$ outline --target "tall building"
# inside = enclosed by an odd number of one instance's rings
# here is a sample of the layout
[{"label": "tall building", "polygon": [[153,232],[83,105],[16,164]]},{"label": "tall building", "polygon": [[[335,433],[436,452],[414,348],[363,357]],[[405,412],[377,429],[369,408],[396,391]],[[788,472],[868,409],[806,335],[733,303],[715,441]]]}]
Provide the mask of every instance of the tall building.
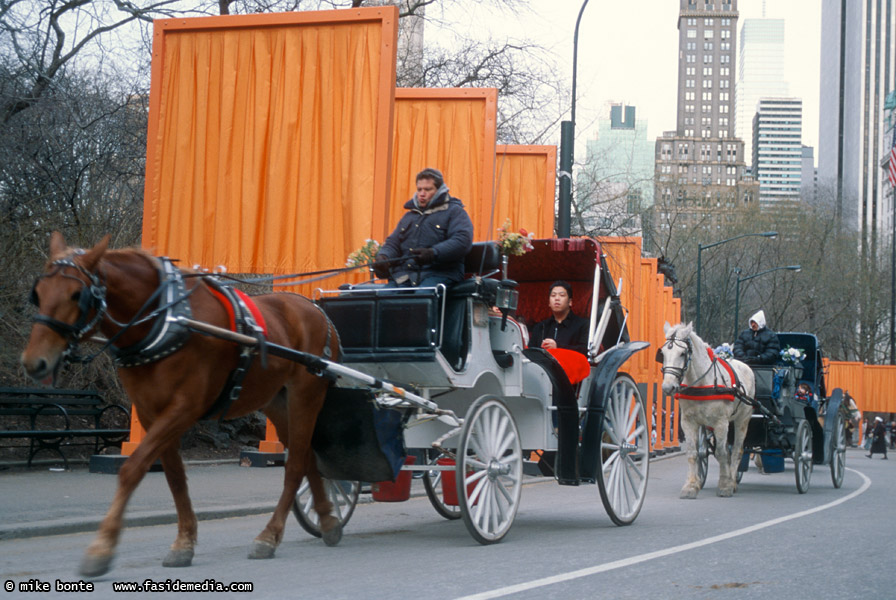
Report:
[{"label": "tall building", "polygon": [[757,111],[754,117],[752,136],[753,157],[752,161],[754,177],[759,181],[759,196],[760,206],[764,209],[773,207],[776,203],[789,201],[795,202],[800,200],[802,172],[802,101],[797,98],[760,98],[757,105]]},{"label": "tall building", "polygon": [[816,201],[816,187],[817,173],[815,167],[814,148],[810,146],[803,146],[801,155],[802,157],[801,163],[802,167],[801,174],[801,197],[803,201],[814,205]]},{"label": "tall building", "polygon": [[709,228],[748,206],[754,206],[759,187],[745,172],[744,145],[742,140],[734,137],[734,95],[736,35],[738,15],[737,0],[680,0],[677,130],[663,133],[655,143],[655,204],[652,217],[652,227],[658,231],[674,226],[698,225]]},{"label": "tall building", "polygon": [[891,1],[865,1],[823,0],[822,13],[818,164],[819,195],[831,196],[838,216],[847,224],[856,227],[875,248],[880,233],[888,233],[883,223],[893,211],[892,199],[885,196],[884,189],[885,174],[880,165],[890,141],[885,139],[884,105],[887,95],[894,90],[894,71],[896,67],[896,8]]},{"label": "tall building", "polygon": [[597,138],[587,141],[587,153],[585,163],[577,177],[576,195],[583,219],[584,232],[594,235],[639,235],[641,230],[640,215],[643,210],[653,203],[654,193],[653,177],[654,173],[654,143],[647,138],[647,120],[636,118],[636,107],[622,104],[611,104],[608,118],[599,118]]},{"label": "tall building", "polygon": [[[884,205],[888,207],[896,206],[896,90],[892,90],[886,97],[884,107],[884,143],[883,156],[881,162]],[[896,239],[896,216],[892,210],[884,210],[880,224],[883,238]]]},{"label": "tall building", "polygon": [[783,19],[745,19],[741,28],[737,87],[736,85],[736,118],[735,135],[744,141],[745,156],[753,167],[752,126],[760,97],[784,97],[788,95],[788,87],[784,73],[785,57],[784,50],[785,28]]}]

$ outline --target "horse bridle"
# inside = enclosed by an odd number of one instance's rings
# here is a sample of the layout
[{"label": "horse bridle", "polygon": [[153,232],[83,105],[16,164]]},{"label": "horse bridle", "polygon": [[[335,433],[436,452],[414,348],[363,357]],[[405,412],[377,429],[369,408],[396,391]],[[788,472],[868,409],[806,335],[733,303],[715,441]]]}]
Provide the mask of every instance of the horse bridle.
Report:
[{"label": "horse bridle", "polygon": [[[38,314],[33,317],[33,322],[45,325],[63,337],[68,343],[68,350],[72,349],[82,338],[98,324],[105,314],[107,309],[106,296],[106,288],[97,275],[77,264],[70,257],[51,262],[51,266],[58,267],[54,270],[38,276],[32,288],[29,299],[32,304],[39,307],[39,300],[36,288],[41,279],[57,275],[76,280],[83,286],[78,299],[78,316],[74,323],[69,324],[46,315]],[[87,278],[88,282],[61,271],[67,267],[75,269]],[[89,314],[91,310],[95,311],[94,317],[90,318]]]},{"label": "horse bridle", "polygon": [[677,344],[683,345],[686,349],[686,357],[684,365],[681,368],[673,365],[665,365],[663,352],[661,346],[657,351],[656,358],[657,362],[663,364],[662,371],[663,375],[672,375],[677,379],[679,384],[681,384],[685,374],[690,365],[692,357],[692,348],[690,339],[681,340],[673,337],[667,339],[664,345],[671,349]]}]

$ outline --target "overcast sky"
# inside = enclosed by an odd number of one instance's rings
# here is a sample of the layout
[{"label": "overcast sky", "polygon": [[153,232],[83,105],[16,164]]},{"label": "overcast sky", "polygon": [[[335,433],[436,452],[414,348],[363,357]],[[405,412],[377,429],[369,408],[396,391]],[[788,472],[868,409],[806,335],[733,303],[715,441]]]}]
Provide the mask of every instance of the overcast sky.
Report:
[{"label": "overcast sky", "polygon": [[[610,102],[624,102],[636,106],[638,119],[648,119],[648,137],[653,140],[664,131],[675,130],[679,0],[644,0],[636,2],[590,0],[583,15],[579,31],[576,118],[577,148],[584,146],[584,140],[595,137],[597,128],[596,119],[609,111],[606,107]],[[761,18],[764,3],[767,18],[785,18],[786,74],[791,95],[803,99],[803,143],[817,148],[821,9],[821,0],[738,0],[738,52],[742,22],[747,18]],[[561,72],[564,68],[571,87],[573,35],[582,0],[530,0],[531,11],[527,14],[502,14],[502,18],[483,25],[494,33],[504,30],[532,39],[556,53]],[[577,157],[585,157],[576,149]]]}]

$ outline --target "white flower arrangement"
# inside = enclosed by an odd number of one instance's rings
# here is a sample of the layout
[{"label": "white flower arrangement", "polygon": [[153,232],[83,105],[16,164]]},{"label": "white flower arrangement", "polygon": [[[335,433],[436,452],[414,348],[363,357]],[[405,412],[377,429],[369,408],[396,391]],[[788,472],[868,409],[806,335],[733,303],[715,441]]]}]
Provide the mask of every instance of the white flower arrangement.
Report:
[{"label": "white flower arrangement", "polygon": [[786,363],[795,364],[805,360],[806,356],[804,350],[788,346],[780,351],[781,361]]},{"label": "white flower arrangement", "polygon": [[713,349],[713,351],[716,356],[726,360],[733,358],[733,350],[732,346],[728,343],[724,343]]}]

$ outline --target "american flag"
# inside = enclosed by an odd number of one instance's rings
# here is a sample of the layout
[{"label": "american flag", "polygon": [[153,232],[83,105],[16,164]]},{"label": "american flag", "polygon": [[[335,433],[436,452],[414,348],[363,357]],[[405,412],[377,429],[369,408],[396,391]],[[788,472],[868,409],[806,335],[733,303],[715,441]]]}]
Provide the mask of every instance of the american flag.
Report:
[{"label": "american flag", "polygon": [[896,189],[896,127],[894,127],[894,133],[893,142],[891,146],[889,158],[889,180],[891,189]]}]

